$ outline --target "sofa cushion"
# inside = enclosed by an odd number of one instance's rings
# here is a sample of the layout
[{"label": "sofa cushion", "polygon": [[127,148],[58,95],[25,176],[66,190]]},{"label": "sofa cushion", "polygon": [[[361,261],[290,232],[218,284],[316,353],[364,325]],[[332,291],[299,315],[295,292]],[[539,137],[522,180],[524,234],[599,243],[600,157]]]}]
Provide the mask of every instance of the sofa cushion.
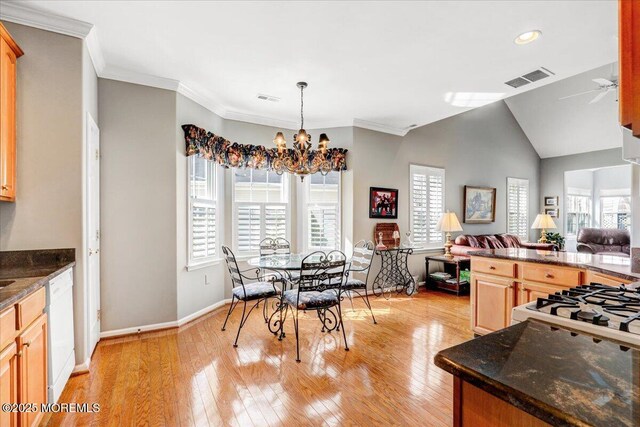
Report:
[{"label": "sofa cushion", "polygon": [[521,243],[519,238],[517,236],[509,234],[503,234],[499,237],[506,248],[517,248],[521,247]]},{"label": "sofa cushion", "polygon": [[505,247],[497,236],[493,235],[486,235],[485,239],[491,249],[500,249]]}]

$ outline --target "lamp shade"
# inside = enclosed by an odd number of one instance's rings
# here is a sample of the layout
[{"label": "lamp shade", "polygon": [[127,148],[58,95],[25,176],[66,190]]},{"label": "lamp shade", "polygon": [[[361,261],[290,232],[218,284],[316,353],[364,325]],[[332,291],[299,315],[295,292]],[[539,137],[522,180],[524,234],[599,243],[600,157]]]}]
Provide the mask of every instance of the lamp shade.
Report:
[{"label": "lamp shade", "polygon": [[531,225],[531,229],[552,229],[556,228],[556,226],[551,216],[547,214],[538,214],[532,226]]},{"label": "lamp shade", "polygon": [[437,225],[437,230],[443,232],[454,232],[463,230],[457,217],[454,212],[447,212],[442,215]]}]

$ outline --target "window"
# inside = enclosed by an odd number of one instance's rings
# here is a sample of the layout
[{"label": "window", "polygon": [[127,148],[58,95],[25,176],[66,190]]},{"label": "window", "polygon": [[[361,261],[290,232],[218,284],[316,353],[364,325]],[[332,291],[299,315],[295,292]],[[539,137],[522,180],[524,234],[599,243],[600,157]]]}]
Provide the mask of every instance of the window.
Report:
[{"label": "window", "polygon": [[438,246],[443,243],[443,234],[437,230],[437,224],[439,220],[444,212],[444,189],[445,173],[444,169],[415,165],[410,165],[410,226],[412,233],[412,240],[417,246],[432,247]]},{"label": "window", "polygon": [[304,188],[304,211],[303,224],[304,246],[307,251],[340,249],[341,244],[340,213],[340,177],[340,172],[333,171],[324,176],[318,173],[308,177],[303,184]]},{"label": "window", "polygon": [[576,236],[579,229],[586,227],[590,227],[591,225],[592,199],[590,195],[582,194],[576,194],[577,192],[572,194],[568,194],[566,200],[566,231],[567,235]]},{"label": "window", "polygon": [[217,199],[216,194],[215,163],[196,156],[189,156],[188,161],[189,193],[189,212],[188,216],[189,238],[189,265],[197,264],[213,260],[216,254],[217,238],[216,227]]},{"label": "window", "polygon": [[624,229],[629,230],[631,222],[630,196],[609,196],[600,198],[601,224],[599,225],[603,228]]},{"label": "window", "polygon": [[525,179],[512,178],[508,177],[507,180],[507,232],[518,236],[524,241],[528,240],[529,226],[528,214],[529,206],[529,181]]},{"label": "window", "polygon": [[289,239],[288,220],[289,213],[288,194],[288,177],[264,170],[252,169],[233,169],[233,192],[234,210],[233,221],[235,250],[240,255],[258,254],[260,241],[267,237],[275,238],[279,237]]}]

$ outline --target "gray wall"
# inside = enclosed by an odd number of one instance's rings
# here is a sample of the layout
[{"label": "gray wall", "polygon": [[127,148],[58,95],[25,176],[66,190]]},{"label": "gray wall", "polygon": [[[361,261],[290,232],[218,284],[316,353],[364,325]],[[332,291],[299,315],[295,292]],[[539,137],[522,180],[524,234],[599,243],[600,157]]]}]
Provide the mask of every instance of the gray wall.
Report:
[{"label": "gray wall", "polygon": [[102,330],[107,331],[128,327],[174,321],[177,317],[176,256],[176,196],[177,192],[176,169],[176,92],[99,78],[99,112],[101,132],[101,187],[102,265],[101,280]]},{"label": "gray wall", "polygon": [[399,214],[397,222],[403,234],[409,227],[409,167],[411,163],[445,168],[446,209],[456,213],[462,223],[463,217],[463,199],[464,185],[484,186],[497,188],[496,222],[489,224],[462,224],[465,234],[506,233],[506,177],[529,178],[531,200],[530,209],[530,222],[537,211],[539,157],[504,103],[498,102],[493,104],[412,130],[404,138],[375,132],[359,128],[355,128],[355,147],[351,163],[354,170],[354,197],[355,239],[366,238],[371,240],[374,227],[379,220],[369,219],[367,211],[369,188],[374,186],[399,188]]},{"label": "gray wall", "polygon": [[592,152],[573,155],[542,159],[540,163],[540,196],[539,205],[541,210],[545,209],[543,198],[546,196],[558,196],[559,200],[560,218],[556,220],[557,230],[564,232],[564,202],[563,197],[565,185],[564,182],[564,176],[566,171],[597,168],[627,164],[622,158],[622,148],[615,148],[606,150]]},{"label": "gray wall", "polygon": [[26,250],[42,248],[75,248],[77,262],[75,270],[74,305],[76,352],[77,363],[82,363],[87,357],[84,324],[85,294],[83,236],[83,141],[84,105],[93,95],[83,93],[85,78],[90,79],[90,69],[83,59],[83,42],[79,39],[7,22],[2,22],[26,54],[18,59],[17,104],[17,194],[15,203],[0,202],[0,250]]},{"label": "gray wall", "polygon": [[[177,256],[176,260],[177,278],[177,318],[180,319],[223,300],[225,296],[225,289],[224,285],[226,266],[222,263],[191,271],[186,270],[188,259],[188,175],[187,159],[185,155],[185,144],[184,133],[181,128],[182,125],[192,123],[204,128],[211,132],[224,135],[223,130],[223,119],[200,105],[178,93],[176,111],[177,123],[174,155],[176,164],[176,228]],[[217,222],[224,224],[224,198],[219,203]],[[226,234],[222,226],[218,238],[223,242]],[[219,178],[224,174],[218,174]]]}]

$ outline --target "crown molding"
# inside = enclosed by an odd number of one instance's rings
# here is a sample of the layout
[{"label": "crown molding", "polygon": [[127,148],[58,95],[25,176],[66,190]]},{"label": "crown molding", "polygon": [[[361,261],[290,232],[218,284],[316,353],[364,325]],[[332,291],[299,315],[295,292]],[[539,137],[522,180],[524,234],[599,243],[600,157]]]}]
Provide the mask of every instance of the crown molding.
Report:
[{"label": "crown molding", "polygon": [[[98,77],[174,91],[181,94],[225,119],[293,130],[297,130],[300,125],[296,122],[267,117],[231,110],[216,102],[214,97],[202,90],[195,90],[191,87],[178,80],[145,74],[112,66],[106,63],[100,44],[96,28],[92,24],[37,9],[25,4],[14,1],[3,1],[0,11],[0,19],[77,38],[83,39],[86,44],[88,51]],[[323,129],[341,127],[358,127],[389,134],[404,136],[410,129],[403,129],[360,119],[319,122],[308,121],[308,129]]]},{"label": "crown molding", "polygon": [[148,86],[177,92],[180,84],[178,80],[140,73],[124,69],[107,65],[103,71],[97,75],[98,77],[106,79],[115,80],[146,86]]},{"label": "crown molding", "polygon": [[179,81],[177,92],[213,112],[217,115],[223,118],[227,118],[228,113],[227,109],[218,103],[214,101],[212,97],[203,94],[204,92],[200,90],[196,91],[190,87]]},{"label": "crown molding", "polygon": [[0,11],[0,19],[49,31],[78,38],[85,38],[89,33],[94,25],[85,22],[70,18],[57,15],[34,8],[18,2],[10,1],[3,1]]},{"label": "crown molding", "polygon": [[384,133],[391,134],[399,136],[405,136],[409,132],[410,128],[397,128],[395,127],[355,118],[353,121],[353,126]]}]

